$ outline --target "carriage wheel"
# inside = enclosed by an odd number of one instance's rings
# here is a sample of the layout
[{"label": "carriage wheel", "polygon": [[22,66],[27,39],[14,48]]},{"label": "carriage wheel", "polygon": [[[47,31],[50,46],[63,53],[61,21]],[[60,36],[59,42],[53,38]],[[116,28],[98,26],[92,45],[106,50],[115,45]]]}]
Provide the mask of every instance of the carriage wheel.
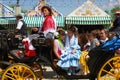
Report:
[{"label": "carriage wheel", "polygon": [[1,77],[5,70],[10,64],[9,62],[4,61],[0,61],[0,80],[1,78]]},{"label": "carriage wheel", "polygon": [[120,57],[118,56],[119,57],[114,57],[108,60],[101,68],[98,74],[98,78],[97,76],[98,80],[119,80],[120,78]]},{"label": "carriage wheel", "polygon": [[0,80],[37,80],[35,74],[34,73],[30,68],[30,67],[24,64],[18,63],[19,64],[14,64],[8,67],[2,75],[2,79]]},{"label": "carriage wheel", "polygon": [[38,78],[42,79],[43,77],[43,73],[41,65],[37,62],[34,62],[32,66],[31,67],[35,74],[36,74],[37,78]]}]

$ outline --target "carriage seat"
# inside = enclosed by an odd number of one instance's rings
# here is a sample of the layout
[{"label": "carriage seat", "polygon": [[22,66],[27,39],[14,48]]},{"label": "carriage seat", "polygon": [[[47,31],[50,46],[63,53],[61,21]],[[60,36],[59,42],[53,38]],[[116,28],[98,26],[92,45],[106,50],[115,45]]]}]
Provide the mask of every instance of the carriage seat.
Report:
[{"label": "carriage seat", "polygon": [[16,60],[19,62],[30,62],[34,60],[36,56],[36,51],[35,50],[31,50],[29,49],[29,45],[28,41],[23,41],[23,46],[24,44],[25,48],[24,50],[16,49],[10,51],[10,55]]},{"label": "carriage seat", "polygon": [[26,56],[24,50],[20,50],[16,49],[17,50],[12,50],[10,51],[10,55],[15,61],[19,62],[28,63],[33,62],[36,58],[36,56],[30,57]]}]

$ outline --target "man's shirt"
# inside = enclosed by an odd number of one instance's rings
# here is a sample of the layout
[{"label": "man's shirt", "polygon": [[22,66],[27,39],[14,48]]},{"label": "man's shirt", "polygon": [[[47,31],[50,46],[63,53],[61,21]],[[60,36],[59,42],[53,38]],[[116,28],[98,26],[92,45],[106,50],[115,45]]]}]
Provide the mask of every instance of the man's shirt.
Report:
[{"label": "man's shirt", "polygon": [[20,19],[19,21],[18,19],[17,27],[15,28],[20,30],[22,28],[23,24],[22,20],[21,22],[22,19]]}]

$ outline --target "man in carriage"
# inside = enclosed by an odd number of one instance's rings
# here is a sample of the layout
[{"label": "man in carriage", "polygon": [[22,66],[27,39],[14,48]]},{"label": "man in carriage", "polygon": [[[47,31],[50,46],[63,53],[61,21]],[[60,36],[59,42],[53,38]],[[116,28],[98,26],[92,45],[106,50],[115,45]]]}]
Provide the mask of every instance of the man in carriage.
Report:
[{"label": "man in carriage", "polygon": [[23,18],[21,14],[18,14],[17,16],[16,14],[17,26],[15,30],[15,34],[22,35],[23,37],[27,37],[27,27],[26,23],[21,19]]}]

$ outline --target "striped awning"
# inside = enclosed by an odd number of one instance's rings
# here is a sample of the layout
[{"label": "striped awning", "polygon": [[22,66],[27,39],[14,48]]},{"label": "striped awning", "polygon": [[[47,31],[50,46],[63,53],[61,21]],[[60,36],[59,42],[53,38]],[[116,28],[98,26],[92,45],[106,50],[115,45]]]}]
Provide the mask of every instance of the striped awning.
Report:
[{"label": "striped awning", "polygon": [[[28,27],[41,27],[42,23],[44,19],[43,17],[24,17],[23,19],[26,23]],[[15,24],[16,22],[15,18],[2,18],[4,19],[0,18],[0,24]],[[65,20],[63,16],[59,17],[55,17],[57,24],[58,27],[63,27],[64,25]]]},{"label": "striped awning", "polygon": [[4,19],[1,18],[0,20],[0,24],[7,24],[8,22],[8,20]]},{"label": "striped awning", "polygon": [[[25,17],[23,18],[26,23],[28,27],[41,27],[42,23],[44,19],[43,17]],[[64,17],[55,17],[57,24],[58,27],[63,27],[64,25]]]},{"label": "striped awning", "polygon": [[0,24],[15,24],[15,18],[0,18]]},{"label": "striped awning", "polygon": [[41,23],[42,25],[43,18],[41,17],[24,17],[23,19],[29,28],[30,27],[40,27]]},{"label": "striped awning", "polygon": [[93,16],[82,16],[80,17],[66,17],[66,24],[70,24],[83,25],[98,25],[103,24],[101,25],[105,24],[104,25],[110,24],[112,19],[110,19],[112,18],[107,16],[105,17],[106,16],[101,17],[103,16],[96,17],[98,16],[91,17]]}]

